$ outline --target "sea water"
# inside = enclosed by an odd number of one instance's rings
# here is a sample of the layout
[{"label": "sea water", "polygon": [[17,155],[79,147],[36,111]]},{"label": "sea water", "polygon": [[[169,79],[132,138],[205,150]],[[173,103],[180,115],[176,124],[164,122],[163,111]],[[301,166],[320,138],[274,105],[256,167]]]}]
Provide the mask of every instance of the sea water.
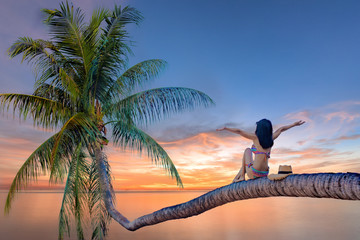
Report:
[{"label": "sea water", "polygon": [[[196,216],[184,219],[167,221],[159,224],[142,228],[134,232],[127,231],[114,221],[110,223],[108,239],[160,240],[199,239],[247,239],[273,240],[290,239],[298,240],[309,239],[360,239],[360,201],[352,201],[328,199],[293,198],[281,197],[254,199],[232,202],[208,211]],[[0,215],[0,239],[4,240],[21,239],[57,239],[58,229],[58,216],[63,194],[60,192],[42,191],[19,192],[14,202],[9,216]],[[176,191],[172,192],[164,191],[150,192],[132,191],[116,192],[117,209],[130,220],[166,207],[188,201],[205,193],[204,191]],[[7,193],[3,190],[0,194],[0,205],[3,210]],[[75,230],[73,226],[70,239],[77,239]],[[86,222],[83,227],[87,228]]]}]

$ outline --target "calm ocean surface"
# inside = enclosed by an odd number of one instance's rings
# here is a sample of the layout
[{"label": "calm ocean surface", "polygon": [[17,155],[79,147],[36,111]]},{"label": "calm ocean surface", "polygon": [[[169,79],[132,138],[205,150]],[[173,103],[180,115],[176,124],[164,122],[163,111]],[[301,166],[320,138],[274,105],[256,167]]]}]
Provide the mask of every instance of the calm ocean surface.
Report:
[{"label": "calm ocean surface", "polygon": [[[113,221],[111,225],[108,239],[132,239],[136,240],[151,239],[157,240],[200,239],[264,239],[268,240],[295,239],[352,239],[360,239],[360,201],[350,201],[326,199],[289,198],[277,197],[278,198],[256,199],[239,201],[227,204],[211,210],[200,215],[185,219],[169,221],[140,229],[134,232],[129,232]],[[63,193],[53,192],[28,192],[19,193],[9,216],[0,215],[0,239],[4,240],[19,239],[57,239],[58,216]],[[206,193],[198,191],[180,191],[178,192],[125,192],[117,193],[117,209],[130,220],[168,206],[184,202]],[[7,193],[3,191],[0,194],[0,205],[3,210]],[[76,233],[72,233],[71,239],[76,239]]]}]

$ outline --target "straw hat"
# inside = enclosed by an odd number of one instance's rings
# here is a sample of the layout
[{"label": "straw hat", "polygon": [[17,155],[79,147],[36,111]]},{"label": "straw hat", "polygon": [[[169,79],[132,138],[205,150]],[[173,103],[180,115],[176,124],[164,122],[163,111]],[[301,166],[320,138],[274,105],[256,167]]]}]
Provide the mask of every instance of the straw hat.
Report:
[{"label": "straw hat", "polygon": [[268,179],[273,180],[279,180],[283,179],[292,174],[292,169],[291,165],[280,165],[279,167],[278,174],[272,174],[268,175]]}]

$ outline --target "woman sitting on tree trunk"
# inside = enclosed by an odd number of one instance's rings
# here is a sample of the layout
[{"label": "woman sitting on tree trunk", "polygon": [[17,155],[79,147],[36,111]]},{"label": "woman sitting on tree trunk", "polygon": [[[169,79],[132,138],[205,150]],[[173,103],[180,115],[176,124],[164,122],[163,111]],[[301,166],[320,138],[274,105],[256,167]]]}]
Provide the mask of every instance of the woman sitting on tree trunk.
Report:
[{"label": "woman sitting on tree trunk", "polygon": [[[292,124],[281,127],[273,133],[272,122],[266,119],[263,119],[255,123],[257,124],[255,133],[251,133],[238,129],[225,127],[217,130],[217,131],[221,131],[226,130],[234,133],[239,134],[244,137],[253,141],[253,144],[251,148],[246,148],[244,152],[242,162],[242,166],[239,172],[234,179],[233,182],[237,182],[245,180],[245,172],[251,180],[252,179],[268,176],[269,172],[268,160],[270,156],[271,149],[273,145],[273,141],[283,132],[293,127],[302,125],[306,121],[298,121]],[[255,158],[253,161],[252,152],[255,154]]]}]

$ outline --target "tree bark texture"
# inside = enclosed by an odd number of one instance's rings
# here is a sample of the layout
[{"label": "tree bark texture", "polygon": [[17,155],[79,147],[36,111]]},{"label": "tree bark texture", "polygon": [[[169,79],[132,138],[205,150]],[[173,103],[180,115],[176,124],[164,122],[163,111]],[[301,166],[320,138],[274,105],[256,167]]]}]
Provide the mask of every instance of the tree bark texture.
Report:
[{"label": "tree bark texture", "polygon": [[[190,217],[197,215],[216,207],[235,201],[246,199],[272,197],[278,196],[299,197],[324,198],[330,198],[346,200],[360,200],[360,173],[328,173],[306,174],[293,174],[282,180],[278,181],[273,181],[266,178],[262,178],[234,183],[218,188],[187,202],[180,204],[164,208],[150,214],[145,215],[136,219],[131,222],[118,212],[113,206],[108,182],[106,172],[102,172],[101,176],[105,191],[104,196],[106,199],[106,206],[111,216],[125,228],[129,230],[134,231],[145,226],[157,224],[165,221]],[[101,167],[102,158],[100,157],[103,153],[98,154],[99,170],[103,171],[106,169]]]}]

